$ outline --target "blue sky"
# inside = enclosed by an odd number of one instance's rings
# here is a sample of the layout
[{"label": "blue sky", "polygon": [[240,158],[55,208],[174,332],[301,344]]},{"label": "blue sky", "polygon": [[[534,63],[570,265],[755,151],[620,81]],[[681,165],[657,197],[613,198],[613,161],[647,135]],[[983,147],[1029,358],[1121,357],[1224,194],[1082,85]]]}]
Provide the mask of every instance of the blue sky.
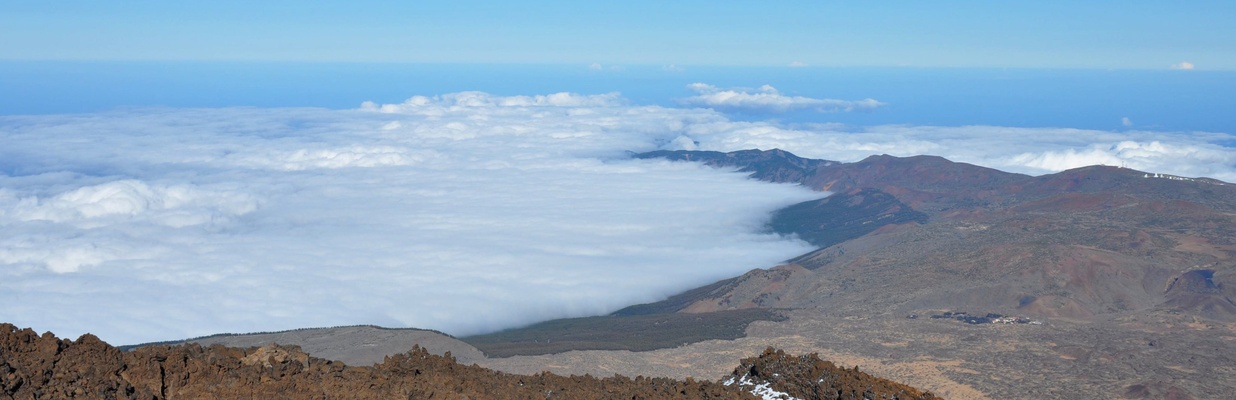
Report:
[{"label": "blue sky", "polygon": [[1235,70],[1236,7],[1222,1],[1048,1],[1026,2],[944,1],[823,2],[819,1],[751,2],[715,1],[623,2],[537,1],[505,2],[459,1],[240,2],[86,1],[5,1],[0,16],[0,60],[149,60],[584,64],[625,65],[786,65],[796,62],[814,66],[866,67],[871,66],[1163,69],[1186,61],[1198,69]]}]

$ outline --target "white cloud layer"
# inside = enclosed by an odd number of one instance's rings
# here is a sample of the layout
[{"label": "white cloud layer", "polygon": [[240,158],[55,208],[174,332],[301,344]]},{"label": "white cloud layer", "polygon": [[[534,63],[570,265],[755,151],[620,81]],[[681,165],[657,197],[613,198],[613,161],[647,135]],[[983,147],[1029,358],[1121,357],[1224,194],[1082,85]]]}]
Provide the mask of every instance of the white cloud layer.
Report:
[{"label": "white cloud layer", "polygon": [[0,257],[0,315],[6,321],[72,336],[89,331],[116,343],[174,339],[226,331],[236,332],[361,323],[432,328],[458,334],[475,333],[559,317],[595,315],[772,264],[810,249],[803,243],[760,233],[763,220],[776,208],[821,195],[797,187],[759,183],[740,174],[688,164],[629,159],[624,152],[655,150],[695,122],[726,120],[713,112],[630,106],[616,94],[590,95],[497,96],[470,92],[411,98],[402,104],[366,104],[359,110],[289,109],[155,109],[81,115],[0,117]]},{"label": "white cloud layer", "polygon": [[683,163],[627,159],[625,152],[684,148],[722,151],[781,148],[808,157],[852,162],[874,154],[932,154],[1000,169],[1037,174],[1099,163],[1179,175],[1236,180],[1235,136],[1226,133],[1125,131],[1115,132],[1049,128],[880,126],[852,129],[837,125],[788,126],[771,123],[733,121],[710,109],[631,105],[617,94],[514,96],[466,92],[414,98],[399,104],[366,104],[357,110],[228,108],[132,110],[97,114],[0,117],[0,316],[7,321],[72,336],[89,331],[117,344],[172,339],[229,331],[238,332],[360,323],[431,328],[463,335],[559,317],[600,314],[777,262],[809,250],[806,244],[757,233],[769,211],[820,195],[799,188],[754,182],[739,174]]},{"label": "white cloud layer", "polygon": [[786,96],[770,85],[765,85],[755,90],[735,89],[724,89],[704,83],[694,83],[687,86],[698,95],[682,99],[682,103],[688,105],[715,108],[727,110],[743,110],[778,113],[804,109],[810,109],[820,112],[839,112],[868,111],[884,106],[884,103],[869,98],[864,100],[852,101],[829,99],[821,99],[799,96]]}]

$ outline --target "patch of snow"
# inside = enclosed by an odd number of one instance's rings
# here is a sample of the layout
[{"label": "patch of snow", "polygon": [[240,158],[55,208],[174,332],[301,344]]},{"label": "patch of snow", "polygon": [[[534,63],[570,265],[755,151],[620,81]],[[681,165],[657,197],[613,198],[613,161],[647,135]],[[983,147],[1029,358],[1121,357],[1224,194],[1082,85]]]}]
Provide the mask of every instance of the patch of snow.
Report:
[{"label": "patch of snow", "polygon": [[767,382],[762,384],[758,385],[750,391],[753,394],[760,397],[765,400],[800,400],[794,397],[793,397],[786,393],[777,391],[771,388],[771,387]]},{"label": "patch of snow", "polygon": [[773,389],[769,383],[764,383],[756,384],[749,374],[739,378],[731,377],[721,383],[726,386],[737,384],[741,387],[752,387],[749,392],[766,400],[801,400],[786,393]]}]

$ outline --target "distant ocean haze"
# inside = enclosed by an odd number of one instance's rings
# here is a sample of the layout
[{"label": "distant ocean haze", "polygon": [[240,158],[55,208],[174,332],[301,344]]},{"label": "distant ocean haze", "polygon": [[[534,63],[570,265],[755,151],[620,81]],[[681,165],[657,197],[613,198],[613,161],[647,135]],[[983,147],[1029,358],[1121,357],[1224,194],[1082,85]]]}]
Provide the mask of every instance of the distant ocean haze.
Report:
[{"label": "distant ocean haze", "polygon": [[1225,115],[1236,106],[1236,72],[1185,70],[1079,70],[944,68],[879,68],[631,66],[537,65],[161,62],[108,62],[0,61],[0,115],[51,114],[104,111],[120,107],[224,107],[229,106],[354,108],[363,101],[394,103],[413,96],[477,90],[504,96],[564,92],[591,94],[618,92],[633,103],[678,106],[678,100],[692,95],[686,86],[699,81],[721,87],[757,87],[768,84],[789,95],[847,100],[874,99],[888,104],[876,112],[850,113],[818,113],[808,109],[786,114],[738,113],[733,118],[751,120],[774,118],[785,123],[829,122],[863,126],[893,124],[958,126],[971,125],[1127,130],[1236,132],[1236,123]]}]

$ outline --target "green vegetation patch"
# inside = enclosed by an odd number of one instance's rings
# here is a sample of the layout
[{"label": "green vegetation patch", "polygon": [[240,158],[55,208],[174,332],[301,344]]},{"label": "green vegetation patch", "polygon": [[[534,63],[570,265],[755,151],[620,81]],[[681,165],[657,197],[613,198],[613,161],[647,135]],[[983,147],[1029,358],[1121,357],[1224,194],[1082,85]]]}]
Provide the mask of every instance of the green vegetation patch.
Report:
[{"label": "green vegetation patch", "polygon": [[853,193],[838,193],[823,199],[809,201],[793,205],[776,211],[767,227],[774,232],[786,235],[795,234],[800,238],[820,248],[824,248],[860,237],[889,224],[900,224],[913,222],[924,223],[928,220],[926,214],[916,211],[889,194],[875,189],[863,189]]}]

